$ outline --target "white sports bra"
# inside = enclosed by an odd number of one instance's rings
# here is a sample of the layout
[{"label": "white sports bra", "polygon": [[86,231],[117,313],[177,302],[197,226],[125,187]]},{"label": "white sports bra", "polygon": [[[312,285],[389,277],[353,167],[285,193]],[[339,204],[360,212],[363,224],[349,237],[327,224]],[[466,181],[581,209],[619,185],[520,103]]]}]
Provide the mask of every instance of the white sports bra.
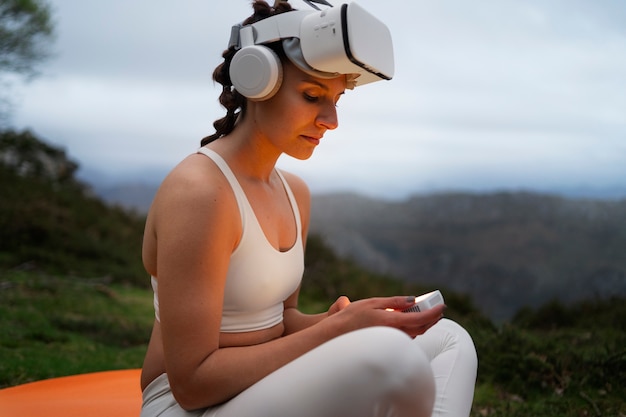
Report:
[{"label": "white sports bra", "polygon": [[[242,236],[236,249],[232,252],[226,280],[221,325],[221,332],[231,333],[253,331],[269,328],[283,321],[284,302],[297,288],[300,284],[304,270],[304,256],[301,221],[297,203],[288,184],[280,172],[276,170],[282,182],[291,205],[297,228],[297,236],[295,244],[288,250],[283,252],[275,249],[268,241],[242,188],[228,165],[215,151],[202,147],[197,152],[204,154],[215,162],[229,182],[237,200],[242,222]],[[150,277],[154,293],[154,305],[156,317],[159,321],[158,285],[155,277]]]}]

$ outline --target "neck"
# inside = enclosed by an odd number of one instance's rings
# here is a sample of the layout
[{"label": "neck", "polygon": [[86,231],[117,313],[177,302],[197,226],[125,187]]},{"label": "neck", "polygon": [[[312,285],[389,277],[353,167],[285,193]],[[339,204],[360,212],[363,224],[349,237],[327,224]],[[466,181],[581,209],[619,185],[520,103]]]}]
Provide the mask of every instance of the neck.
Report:
[{"label": "neck", "polygon": [[265,140],[258,132],[246,128],[245,124],[240,124],[230,134],[212,142],[209,147],[219,153],[227,162],[236,175],[244,179],[269,183],[274,169],[280,154],[276,149],[269,145],[269,141]]}]

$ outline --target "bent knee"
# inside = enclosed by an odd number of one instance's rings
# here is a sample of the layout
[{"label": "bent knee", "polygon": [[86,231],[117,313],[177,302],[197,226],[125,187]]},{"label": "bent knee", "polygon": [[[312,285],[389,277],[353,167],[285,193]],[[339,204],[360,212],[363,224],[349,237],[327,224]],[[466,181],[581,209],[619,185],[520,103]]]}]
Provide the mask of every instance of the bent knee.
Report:
[{"label": "bent knee", "polygon": [[456,341],[459,346],[468,357],[468,360],[474,359],[474,362],[477,362],[477,355],[475,346],[472,338],[468,331],[463,327],[456,322],[449,319],[442,319],[441,321],[443,326],[451,332],[456,335]]},{"label": "bent knee", "polygon": [[426,355],[418,348],[412,345],[410,337],[404,333],[396,329],[388,327],[372,327],[353,332],[354,339],[351,344],[351,356],[355,362],[360,362],[361,366],[368,365],[375,369],[381,369],[382,371],[406,368],[415,368],[419,370],[424,367],[429,367]]},{"label": "bent knee", "polygon": [[456,322],[449,319],[442,319],[434,326],[425,333],[426,339],[431,338],[430,342],[426,341],[422,345],[427,352],[433,357],[448,350],[454,350],[458,356],[468,369],[472,369],[476,370],[478,366],[478,359],[476,349],[472,338],[465,328],[464,328]]},{"label": "bent knee", "polygon": [[385,327],[372,327],[355,332],[356,344],[348,359],[361,375],[368,379],[378,381],[387,391],[409,392],[414,396],[422,392],[427,400],[434,395],[434,378],[429,359],[421,349],[413,343],[411,337],[396,329]]}]

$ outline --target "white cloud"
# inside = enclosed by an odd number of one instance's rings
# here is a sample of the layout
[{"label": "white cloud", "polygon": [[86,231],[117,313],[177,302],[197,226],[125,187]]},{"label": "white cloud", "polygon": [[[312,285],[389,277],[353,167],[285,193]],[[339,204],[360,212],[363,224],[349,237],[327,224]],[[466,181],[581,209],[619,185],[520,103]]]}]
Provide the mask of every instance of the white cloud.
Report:
[{"label": "white cloud", "polygon": [[[394,38],[397,71],[393,81],[372,84],[347,93],[339,104],[340,128],[326,137],[310,161],[281,160],[281,165],[304,176],[314,190],[349,189],[396,196],[430,188],[551,187],[622,185],[626,190],[626,115],[626,11],[619,1],[559,0],[548,2],[535,1],[489,0],[477,3],[459,0],[382,2],[362,0],[361,4],[388,24]],[[193,150],[202,136],[212,133],[212,122],[223,114],[217,103],[218,90],[211,82],[211,72],[218,63],[232,25],[250,14],[249,0],[230,1],[219,5],[200,0],[178,3],[162,0],[87,2],[52,0],[59,21],[58,58],[50,64],[48,75],[25,88],[16,119],[17,126],[29,126],[54,143],[62,144],[83,165],[128,176],[144,167],[168,169]]]}]

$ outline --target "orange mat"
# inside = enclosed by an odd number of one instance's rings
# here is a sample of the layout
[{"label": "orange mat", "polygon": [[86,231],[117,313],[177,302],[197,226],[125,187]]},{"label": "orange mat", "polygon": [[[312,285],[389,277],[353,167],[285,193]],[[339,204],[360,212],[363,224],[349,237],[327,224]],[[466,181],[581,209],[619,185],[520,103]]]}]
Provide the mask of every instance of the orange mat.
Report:
[{"label": "orange mat", "polygon": [[139,383],[140,373],[139,368],[129,370],[107,371],[55,378],[34,382],[7,388],[0,390],[0,416],[5,417],[108,417],[135,417],[139,416],[142,401]]}]

